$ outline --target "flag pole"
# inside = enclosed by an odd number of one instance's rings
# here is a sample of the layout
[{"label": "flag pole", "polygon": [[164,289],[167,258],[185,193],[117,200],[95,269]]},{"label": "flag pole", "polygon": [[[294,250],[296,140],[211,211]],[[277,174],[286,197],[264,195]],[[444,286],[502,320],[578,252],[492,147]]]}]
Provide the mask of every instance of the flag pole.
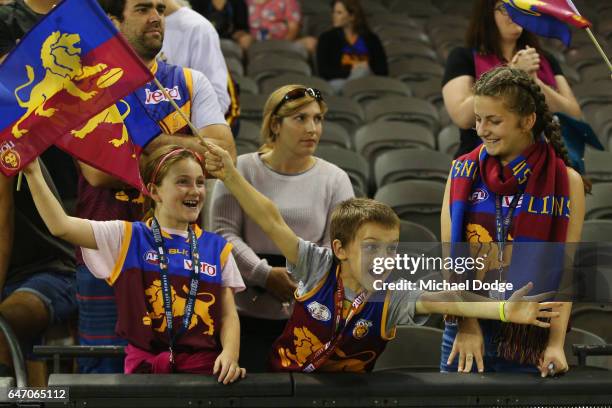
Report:
[{"label": "flag pole", "polygon": [[16,189],[17,192],[19,192],[21,191],[21,187],[23,175],[23,173],[21,170],[18,174]]},{"label": "flag pole", "polygon": [[156,77],[153,77],[154,82],[159,89],[181,117],[188,125],[194,135],[198,137],[200,141],[204,146],[208,148],[209,144],[200,133],[198,129],[194,126],[190,119],[187,116],[179,107],[176,103],[171,97],[165,88],[158,80]]},{"label": "flag pole", "polygon": [[586,29],[587,33],[594,44],[596,48],[606,63],[611,73],[612,73],[612,65],[604,50],[602,48],[594,35],[589,27],[586,27]]}]

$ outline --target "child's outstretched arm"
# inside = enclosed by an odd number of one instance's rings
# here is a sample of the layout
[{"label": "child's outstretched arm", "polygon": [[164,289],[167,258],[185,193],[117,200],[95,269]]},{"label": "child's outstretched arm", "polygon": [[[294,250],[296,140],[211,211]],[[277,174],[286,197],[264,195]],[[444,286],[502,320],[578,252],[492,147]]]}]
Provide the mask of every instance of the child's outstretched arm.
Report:
[{"label": "child's outstretched arm", "polygon": [[257,223],[267,236],[274,242],[288,262],[296,265],[298,258],[298,238],[285,222],[275,204],[248,183],[235,167],[229,153],[215,145],[209,144],[205,155],[206,169],[209,174],[223,181],[226,187],[234,196],[244,211],[253,221]]},{"label": "child's outstretched arm", "polygon": [[560,315],[559,311],[562,307],[563,302],[539,302],[551,295],[549,293],[533,296],[526,296],[534,285],[530,283],[515,291],[508,301],[502,302],[494,301],[470,292],[461,291],[455,292],[446,291],[436,292],[426,292],[422,294],[416,304],[416,314],[427,313],[447,314],[459,316],[498,320],[504,319],[508,322],[523,324],[529,324],[545,328],[549,328],[551,324],[540,319],[556,318]]},{"label": "child's outstretched arm", "polygon": [[224,286],[222,294],[222,311],[220,335],[220,339],[222,347],[222,351],[215,361],[213,372],[214,375],[219,374],[218,381],[224,384],[232,383],[239,378],[244,378],[246,374],[245,368],[241,368],[238,363],[240,346],[240,324],[234,300],[234,294],[231,288]]},{"label": "child's outstretched arm", "polygon": [[38,159],[37,159],[24,168],[24,170],[34,202],[39,213],[52,235],[79,246],[92,249],[97,249],[94,233],[88,220],[75,217],[68,216],[52,192],[44,179]]}]

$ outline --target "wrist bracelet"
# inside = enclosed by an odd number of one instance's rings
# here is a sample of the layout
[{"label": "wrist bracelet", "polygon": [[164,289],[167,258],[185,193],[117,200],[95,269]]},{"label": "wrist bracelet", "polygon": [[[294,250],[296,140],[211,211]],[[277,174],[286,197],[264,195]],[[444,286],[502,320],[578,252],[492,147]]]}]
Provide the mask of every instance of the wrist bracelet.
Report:
[{"label": "wrist bracelet", "polygon": [[504,301],[500,302],[499,303],[499,316],[501,321],[504,322],[508,322],[505,315],[505,306],[506,302]]}]

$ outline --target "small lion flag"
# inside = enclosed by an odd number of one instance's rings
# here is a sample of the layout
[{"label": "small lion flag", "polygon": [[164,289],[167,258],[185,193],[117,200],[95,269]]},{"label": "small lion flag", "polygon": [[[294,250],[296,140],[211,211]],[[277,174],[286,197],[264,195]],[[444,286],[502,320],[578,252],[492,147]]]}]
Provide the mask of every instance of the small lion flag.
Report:
[{"label": "small lion flag", "polygon": [[141,178],[139,168],[139,161],[142,150],[150,141],[161,133],[161,129],[157,122],[151,118],[136,93],[132,93],[93,117],[80,128],[74,129],[57,140],[55,144],[63,150],[83,162],[109,174],[138,189],[143,193],[147,191]]},{"label": "small lion flag", "polygon": [[28,33],[0,66],[0,171],[7,176],[14,175],[63,135],[82,127],[93,117],[150,80],[152,74],[128,45],[95,0],[64,0],[47,15]]},{"label": "small lion flag", "polygon": [[592,25],[588,20],[581,16],[571,0],[503,0],[505,6],[513,22],[521,26],[528,31],[541,36],[560,39],[568,48],[571,41],[571,33],[570,29],[566,24],[582,29],[590,27]]}]

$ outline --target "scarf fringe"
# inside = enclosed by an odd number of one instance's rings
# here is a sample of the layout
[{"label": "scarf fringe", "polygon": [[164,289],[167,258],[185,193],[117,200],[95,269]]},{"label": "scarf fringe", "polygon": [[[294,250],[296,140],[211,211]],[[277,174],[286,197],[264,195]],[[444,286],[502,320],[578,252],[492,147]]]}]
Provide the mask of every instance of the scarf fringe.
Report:
[{"label": "scarf fringe", "polygon": [[542,356],[547,346],[549,335],[549,330],[535,326],[509,323],[502,323],[497,339],[498,345],[498,355],[505,360],[514,361],[523,364],[528,364],[538,366]]}]

